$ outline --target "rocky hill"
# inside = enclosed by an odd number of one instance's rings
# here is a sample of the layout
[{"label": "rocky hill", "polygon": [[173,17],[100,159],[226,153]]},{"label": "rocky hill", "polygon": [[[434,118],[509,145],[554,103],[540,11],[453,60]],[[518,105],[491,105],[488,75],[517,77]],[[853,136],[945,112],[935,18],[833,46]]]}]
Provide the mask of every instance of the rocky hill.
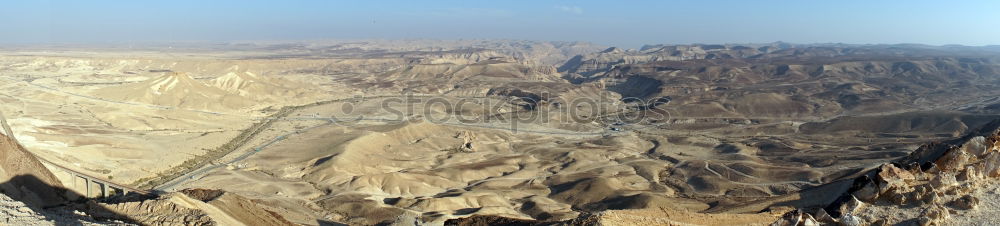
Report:
[{"label": "rocky hill", "polygon": [[[995,121],[961,138],[944,142],[935,142],[924,145],[910,155],[897,161],[885,164],[858,177],[845,180],[851,184],[846,190],[830,189],[838,186],[819,186],[828,188],[823,192],[841,194],[839,198],[826,202],[820,201],[812,205],[798,205],[806,202],[785,202],[792,206],[773,205],[766,211],[758,213],[695,213],[664,208],[654,209],[610,210],[586,214],[573,219],[561,221],[542,221],[492,216],[477,216],[448,220],[445,225],[632,225],[643,224],[666,225],[765,225],[788,226],[835,225],[955,225],[994,224],[998,223],[989,210],[1000,207],[1000,184],[991,178],[1000,177],[1000,121]],[[819,196],[805,196],[801,199],[819,199]]]},{"label": "rocky hill", "polygon": [[950,225],[997,224],[996,218],[990,215],[990,210],[1000,206],[1000,185],[993,178],[1000,177],[1000,121],[995,121],[989,125],[962,138],[945,142],[927,144],[906,157],[894,162],[885,164],[854,180],[852,186],[838,200],[823,208],[794,211],[787,214],[774,225],[804,225],[830,224],[853,225],[893,225],[908,224],[931,225]]},{"label": "rocky hill", "polygon": [[221,111],[245,108],[254,104],[251,100],[196,80],[186,73],[178,72],[168,72],[161,76],[143,82],[105,88],[94,91],[94,95],[103,98],[116,101],[151,104],[151,105],[175,107],[198,110]]},{"label": "rocky hill", "polygon": [[[89,216],[81,212],[69,210],[46,210],[46,208],[58,207],[70,202],[69,192],[64,189],[60,181],[36,158],[14,139],[0,133],[0,224],[9,225],[90,225],[125,224],[121,222],[103,222],[95,221]],[[6,122],[2,122],[6,127]]]},{"label": "rocky hill", "polygon": [[247,99],[269,102],[285,102],[292,101],[299,98],[311,98],[317,94],[313,93],[316,89],[313,85],[289,80],[276,77],[270,77],[256,74],[252,72],[229,72],[224,75],[214,79],[209,82],[211,86],[221,89],[229,93],[234,94]]},{"label": "rocky hill", "polygon": [[[681,47],[664,47],[648,52],[630,52],[615,50],[603,51],[599,56],[621,55],[622,59],[606,61],[594,59],[578,65],[568,64],[559,70],[584,76],[578,82],[599,84],[626,97],[636,97],[646,99],[669,98],[679,114],[711,114],[720,116],[773,117],[795,117],[813,115],[822,117],[879,112],[930,109],[929,104],[938,103],[934,108],[946,107],[951,110],[979,109],[979,113],[993,112],[995,102],[970,105],[980,99],[996,95],[997,86],[1000,82],[1000,59],[986,55],[936,51],[898,50],[910,55],[897,56],[893,51],[875,47],[851,47],[847,48],[817,47],[790,48],[766,52],[743,49],[755,54],[716,54],[720,58],[710,59],[706,55],[690,54],[691,60],[671,59],[655,52]],[[695,52],[730,51],[736,47],[707,48],[697,47]]]},{"label": "rocky hill", "polygon": [[36,207],[46,207],[60,205],[68,200],[65,196],[65,191],[61,190],[62,184],[43,164],[13,139],[0,133],[0,169],[0,191],[10,197]]}]

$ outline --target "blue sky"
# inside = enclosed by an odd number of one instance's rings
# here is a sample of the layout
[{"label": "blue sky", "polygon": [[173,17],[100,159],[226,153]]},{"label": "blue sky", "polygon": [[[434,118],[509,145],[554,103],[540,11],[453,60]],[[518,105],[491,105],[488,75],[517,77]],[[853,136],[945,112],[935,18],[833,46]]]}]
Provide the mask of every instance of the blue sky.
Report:
[{"label": "blue sky", "polygon": [[902,43],[991,45],[1000,44],[1000,1],[991,0],[971,1],[877,0],[814,1],[810,0],[712,1],[569,1],[565,0],[451,1],[314,1],[302,0],[280,1],[235,0],[113,1],[108,0],[76,1],[10,1],[0,4],[0,43],[113,43],[179,41],[218,41],[423,38],[432,39],[510,39],[581,41],[632,48],[645,44],[670,43],[737,43],[782,41],[798,43],[835,42],[864,44],[881,43]]}]

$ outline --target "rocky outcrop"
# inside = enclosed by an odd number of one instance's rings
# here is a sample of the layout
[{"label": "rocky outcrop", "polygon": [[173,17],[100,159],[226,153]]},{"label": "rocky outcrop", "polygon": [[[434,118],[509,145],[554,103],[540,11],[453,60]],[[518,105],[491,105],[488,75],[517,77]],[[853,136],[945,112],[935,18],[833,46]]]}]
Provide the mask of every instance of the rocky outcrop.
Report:
[{"label": "rocky outcrop", "polygon": [[120,221],[102,222],[95,221],[92,217],[80,211],[66,210],[45,210],[30,206],[20,201],[11,198],[4,194],[0,193],[0,225],[33,226],[66,225],[83,225],[87,226],[94,225],[131,225]]},{"label": "rocky outcrop", "polygon": [[36,207],[45,207],[59,205],[67,201],[65,196],[66,192],[61,183],[44,165],[22,146],[13,139],[4,135],[0,134],[0,191],[10,197]]},{"label": "rocky outcrop", "polygon": [[221,210],[231,217],[247,225],[271,225],[275,226],[284,225],[295,225],[276,213],[267,209],[256,201],[248,199],[242,196],[220,190],[196,189],[187,189],[179,192],[191,198],[207,203]]},{"label": "rocky outcrop", "polygon": [[129,221],[147,225],[219,225],[206,212],[196,207],[193,202],[189,202],[183,195],[177,194],[168,194],[163,196],[150,199],[142,198],[132,201],[128,201],[115,203],[104,203],[93,201],[89,201],[83,204],[77,204],[74,208],[85,209],[87,213],[94,217],[105,219],[112,219]]},{"label": "rocky outcrop", "polygon": [[238,195],[219,190],[189,189],[176,193],[167,193],[156,197],[132,196],[121,197],[105,202],[90,201],[69,206],[63,209],[71,209],[84,210],[90,217],[138,223],[144,225],[295,225],[278,214],[268,210],[257,202]]},{"label": "rocky outcrop", "polygon": [[[975,195],[977,190],[992,186],[991,181],[1000,176],[1000,133],[997,127],[999,121],[994,121],[983,130],[954,141],[938,143],[923,146],[908,157],[896,162],[885,164],[862,177],[855,180],[855,186],[838,201],[816,212],[821,222],[832,224],[849,225],[894,225],[905,222],[914,222],[923,225],[948,225],[954,214],[962,215],[975,211],[982,201]],[[796,220],[811,215],[797,212],[781,219],[774,225],[799,225]]]}]

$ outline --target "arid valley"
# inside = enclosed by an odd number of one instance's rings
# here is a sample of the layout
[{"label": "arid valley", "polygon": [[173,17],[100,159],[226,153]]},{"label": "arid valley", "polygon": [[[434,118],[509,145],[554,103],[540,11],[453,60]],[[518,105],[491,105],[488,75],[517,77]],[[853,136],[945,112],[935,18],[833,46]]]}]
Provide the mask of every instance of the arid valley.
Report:
[{"label": "arid valley", "polygon": [[[452,224],[517,221],[551,224],[653,224],[765,225],[788,218],[790,210],[831,212],[865,189],[865,180],[887,180],[881,172],[914,171],[915,180],[936,180],[935,173],[949,171],[947,153],[967,149],[974,154],[962,161],[987,179],[992,172],[996,130],[1000,124],[1000,49],[991,47],[899,45],[799,44],[651,45],[629,50],[587,43],[498,40],[371,40],[304,43],[195,44],[133,48],[81,46],[57,47],[14,47],[0,49],[0,109],[10,129],[3,134],[30,160],[46,167],[29,169],[46,175],[63,190],[90,195],[90,187],[73,185],[82,178],[156,195],[113,197],[102,203],[63,205],[59,209],[103,207],[116,214],[86,221],[150,224],[215,224],[370,225]],[[917,221],[926,215],[899,215],[893,202],[870,196],[880,212],[832,213],[824,223],[858,220],[887,223]],[[136,213],[139,208],[165,208],[178,202],[195,203],[169,212]],[[986,189],[998,186],[965,177],[961,181]],[[956,222],[976,216],[952,211]],[[990,192],[983,202],[1000,199]],[[962,164],[955,173],[969,174]]]}]

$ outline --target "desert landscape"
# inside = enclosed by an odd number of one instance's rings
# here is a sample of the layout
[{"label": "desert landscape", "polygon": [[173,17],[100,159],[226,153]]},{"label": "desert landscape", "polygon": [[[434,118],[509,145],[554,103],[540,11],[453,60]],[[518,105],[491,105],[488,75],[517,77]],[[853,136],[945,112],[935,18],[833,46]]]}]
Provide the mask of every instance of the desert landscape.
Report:
[{"label": "desert landscape", "polygon": [[[588,43],[504,40],[368,40],[306,43],[245,43],[122,48],[76,46],[55,48],[13,47],[0,49],[0,110],[5,118],[7,149],[19,151],[9,161],[34,163],[30,167],[6,170],[8,179],[25,168],[43,180],[27,187],[53,187],[59,195],[29,202],[18,199],[20,193],[5,194],[32,207],[33,203],[63,203],[91,196],[90,184],[81,190],[77,184],[81,178],[122,189],[125,194],[32,211],[49,217],[25,218],[87,222],[91,224],[352,225],[477,225],[486,224],[599,225],[689,225],[846,224],[944,223],[949,210],[960,223],[976,217],[975,207],[934,206],[955,199],[1000,200],[988,178],[995,176],[996,132],[1000,123],[1000,49],[984,47],[909,45],[793,44],[647,45],[639,49],[624,49]],[[916,188],[925,197],[924,183],[942,192],[939,201],[913,201],[925,198],[879,198]],[[951,175],[954,183],[941,185],[939,175]],[[886,183],[905,188],[886,191]],[[875,207],[854,209],[866,201]],[[919,206],[931,206],[930,216]]]}]

